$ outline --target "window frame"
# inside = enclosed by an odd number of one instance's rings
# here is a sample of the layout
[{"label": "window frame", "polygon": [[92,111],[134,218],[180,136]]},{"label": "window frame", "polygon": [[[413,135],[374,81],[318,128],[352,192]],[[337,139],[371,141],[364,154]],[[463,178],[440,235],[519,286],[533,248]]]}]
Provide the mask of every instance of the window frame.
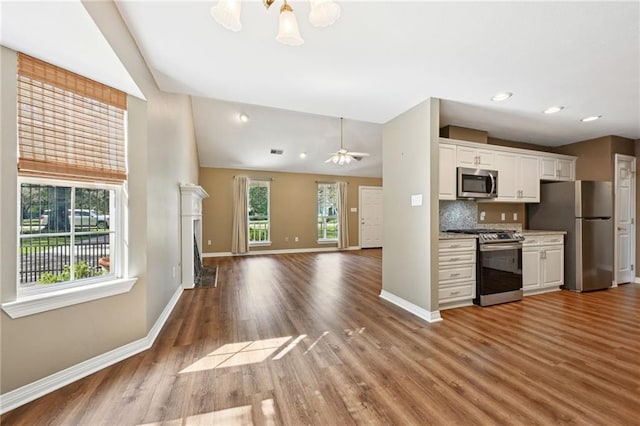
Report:
[{"label": "window frame", "polygon": [[[24,176],[18,176],[16,193],[16,226],[15,230],[16,242],[16,274],[15,278],[16,292],[15,300],[8,302],[2,303],[1,308],[12,318],[18,318],[116,295],[129,292],[137,281],[137,277],[128,277],[128,252],[126,240],[128,211],[127,182],[120,185],[103,183],[80,181],[72,181]],[[114,190],[114,205],[110,225],[115,241],[111,245],[110,250],[114,250],[116,260],[114,274],[73,281],[35,290],[21,289],[20,280],[20,230],[22,217],[21,210],[21,183],[30,183],[52,186],[65,186]]]},{"label": "window frame", "polygon": [[[340,225],[340,218],[337,212],[337,203],[338,201],[337,196],[338,186],[337,182],[318,182],[316,188],[316,200],[318,200],[318,195],[320,190],[320,186],[332,186],[335,188],[336,198],[335,203],[336,213],[335,217],[337,226],[336,231],[336,238],[319,238],[318,233],[318,226],[320,217],[319,210],[320,206],[318,204],[316,207],[316,236],[318,244],[327,244],[338,243],[339,239]],[[326,216],[322,216],[326,222],[326,218],[333,218],[333,216]],[[327,207],[326,206],[327,197],[323,201],[323,206]]]},{"label": "window frame", "polygon": [[[271,203],[270,199],[271,187],[271,179],[249,178],[249,184],[247,190],[247,235],[249,248],[250,247],[270,246],[272,244],[271,237]],[[252,241],[250,229],[251,227],[251,222],[249,214],[251,203],[251,190],[252,184],[258,182],[265,185],[267,189],[267,239],[263,241]]]},{"label": "window frame", "polygon": [[[17,221],[16,233],[18,252],[16,258],[17,265],[16,272],[17,298],[28,297],[78,287],[121,279],[124,275],[124,262],[122,261],[123,249],[122,205],[123,189],[121,185],[92,182],[63,180],[23,176],[19,176],[17,182]],[[114,191],[113,205],[110,209],[110,227],[104,231],[114,236],[109,245],[109,253],[115,260],[109,274],[100,276],[82,279],[76,279],[62,283],[49,284],[32,288],[23,288],[20,282],[20,248],[22,239],[20,229],[22,218],[21,210],[22,204],[21,188],[24,183],[45,186],[70,187],[74,192],[76,188],[99,189]],[[74,226],[75,217],[70,221],[71,225],[69,235],[78,233]],[[71,205],[70,210],[83,210]]]}]

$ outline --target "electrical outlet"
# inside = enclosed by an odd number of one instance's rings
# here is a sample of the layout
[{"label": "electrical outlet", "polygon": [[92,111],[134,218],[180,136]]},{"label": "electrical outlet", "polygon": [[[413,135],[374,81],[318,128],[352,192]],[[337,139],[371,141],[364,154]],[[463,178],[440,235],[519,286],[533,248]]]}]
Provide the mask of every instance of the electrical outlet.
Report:
[{"label": "electrical outlet", "polygon": [[480,214],[480,220],[483,221],[484,221],[486,217],[486,213],[485,211],[481,211]]},{"label": "electrical outlet", "polygon": [[296,236],[294,240],[295,242],[299,242],[299,238]]},{"label": "electrical outlet", "polygon": [[505,213],[501,213],[501,221],[505,221],[506,219],[506,215]]},{"label": "electrical outlet", "polygon": [[208,240],[207,243],[210,247],[212,244],[212,240]]},{"label": "electrical outlet", "polygon": [[518,214],[514,212],[513,215],[513,220],[516,221],[518,220]]}]

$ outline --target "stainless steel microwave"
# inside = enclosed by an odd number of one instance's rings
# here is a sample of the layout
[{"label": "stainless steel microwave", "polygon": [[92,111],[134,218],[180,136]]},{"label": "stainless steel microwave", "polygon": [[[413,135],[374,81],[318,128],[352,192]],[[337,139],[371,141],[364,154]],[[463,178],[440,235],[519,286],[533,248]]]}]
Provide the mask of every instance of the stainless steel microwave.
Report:
[{"label": "stainless steel microwave", "polygon": [[494,170],[477,169],[457,167],[457,198],[469,198],[473,199],[480,198],[493,198],[497,197],[498,179],[498,172]]}]

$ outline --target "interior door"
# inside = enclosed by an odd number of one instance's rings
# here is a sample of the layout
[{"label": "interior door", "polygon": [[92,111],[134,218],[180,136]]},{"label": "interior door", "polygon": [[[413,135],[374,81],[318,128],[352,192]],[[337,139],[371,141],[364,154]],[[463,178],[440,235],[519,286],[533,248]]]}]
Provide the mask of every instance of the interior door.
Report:
[{"label": "interior door", "polygon": [[367,248],[382,247],[382,234],[383,216],[382,218],[383,206],[382,187],[359,187],[360,221],[360,248]]},{"label": "interior door", "polygon": [[616,172],[615,181],[615,283],[626,283],[635,281],[634,261],[635,257],[635,214],[636,210],[635,203],[635,179],[636,161],[635,157],[615,154],[615,168]]}]

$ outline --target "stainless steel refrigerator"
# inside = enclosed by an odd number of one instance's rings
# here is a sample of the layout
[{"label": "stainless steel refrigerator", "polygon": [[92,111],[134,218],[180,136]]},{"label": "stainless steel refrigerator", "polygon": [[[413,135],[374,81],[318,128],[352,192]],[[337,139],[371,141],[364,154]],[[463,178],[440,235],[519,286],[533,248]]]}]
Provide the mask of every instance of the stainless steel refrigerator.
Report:
[{"label": "stainless steel refrigerator", "polygon": [[528,225],[530,229],[566,231],[565,248],[565,267],[564,288],[581,292],[609,288],[613,280],[613,253],[614,249],[613,216],[613,195],[611,182],[597,181],[576,181],[574,182],[550,182],[541,184],[540,204],[528,204]]}]

